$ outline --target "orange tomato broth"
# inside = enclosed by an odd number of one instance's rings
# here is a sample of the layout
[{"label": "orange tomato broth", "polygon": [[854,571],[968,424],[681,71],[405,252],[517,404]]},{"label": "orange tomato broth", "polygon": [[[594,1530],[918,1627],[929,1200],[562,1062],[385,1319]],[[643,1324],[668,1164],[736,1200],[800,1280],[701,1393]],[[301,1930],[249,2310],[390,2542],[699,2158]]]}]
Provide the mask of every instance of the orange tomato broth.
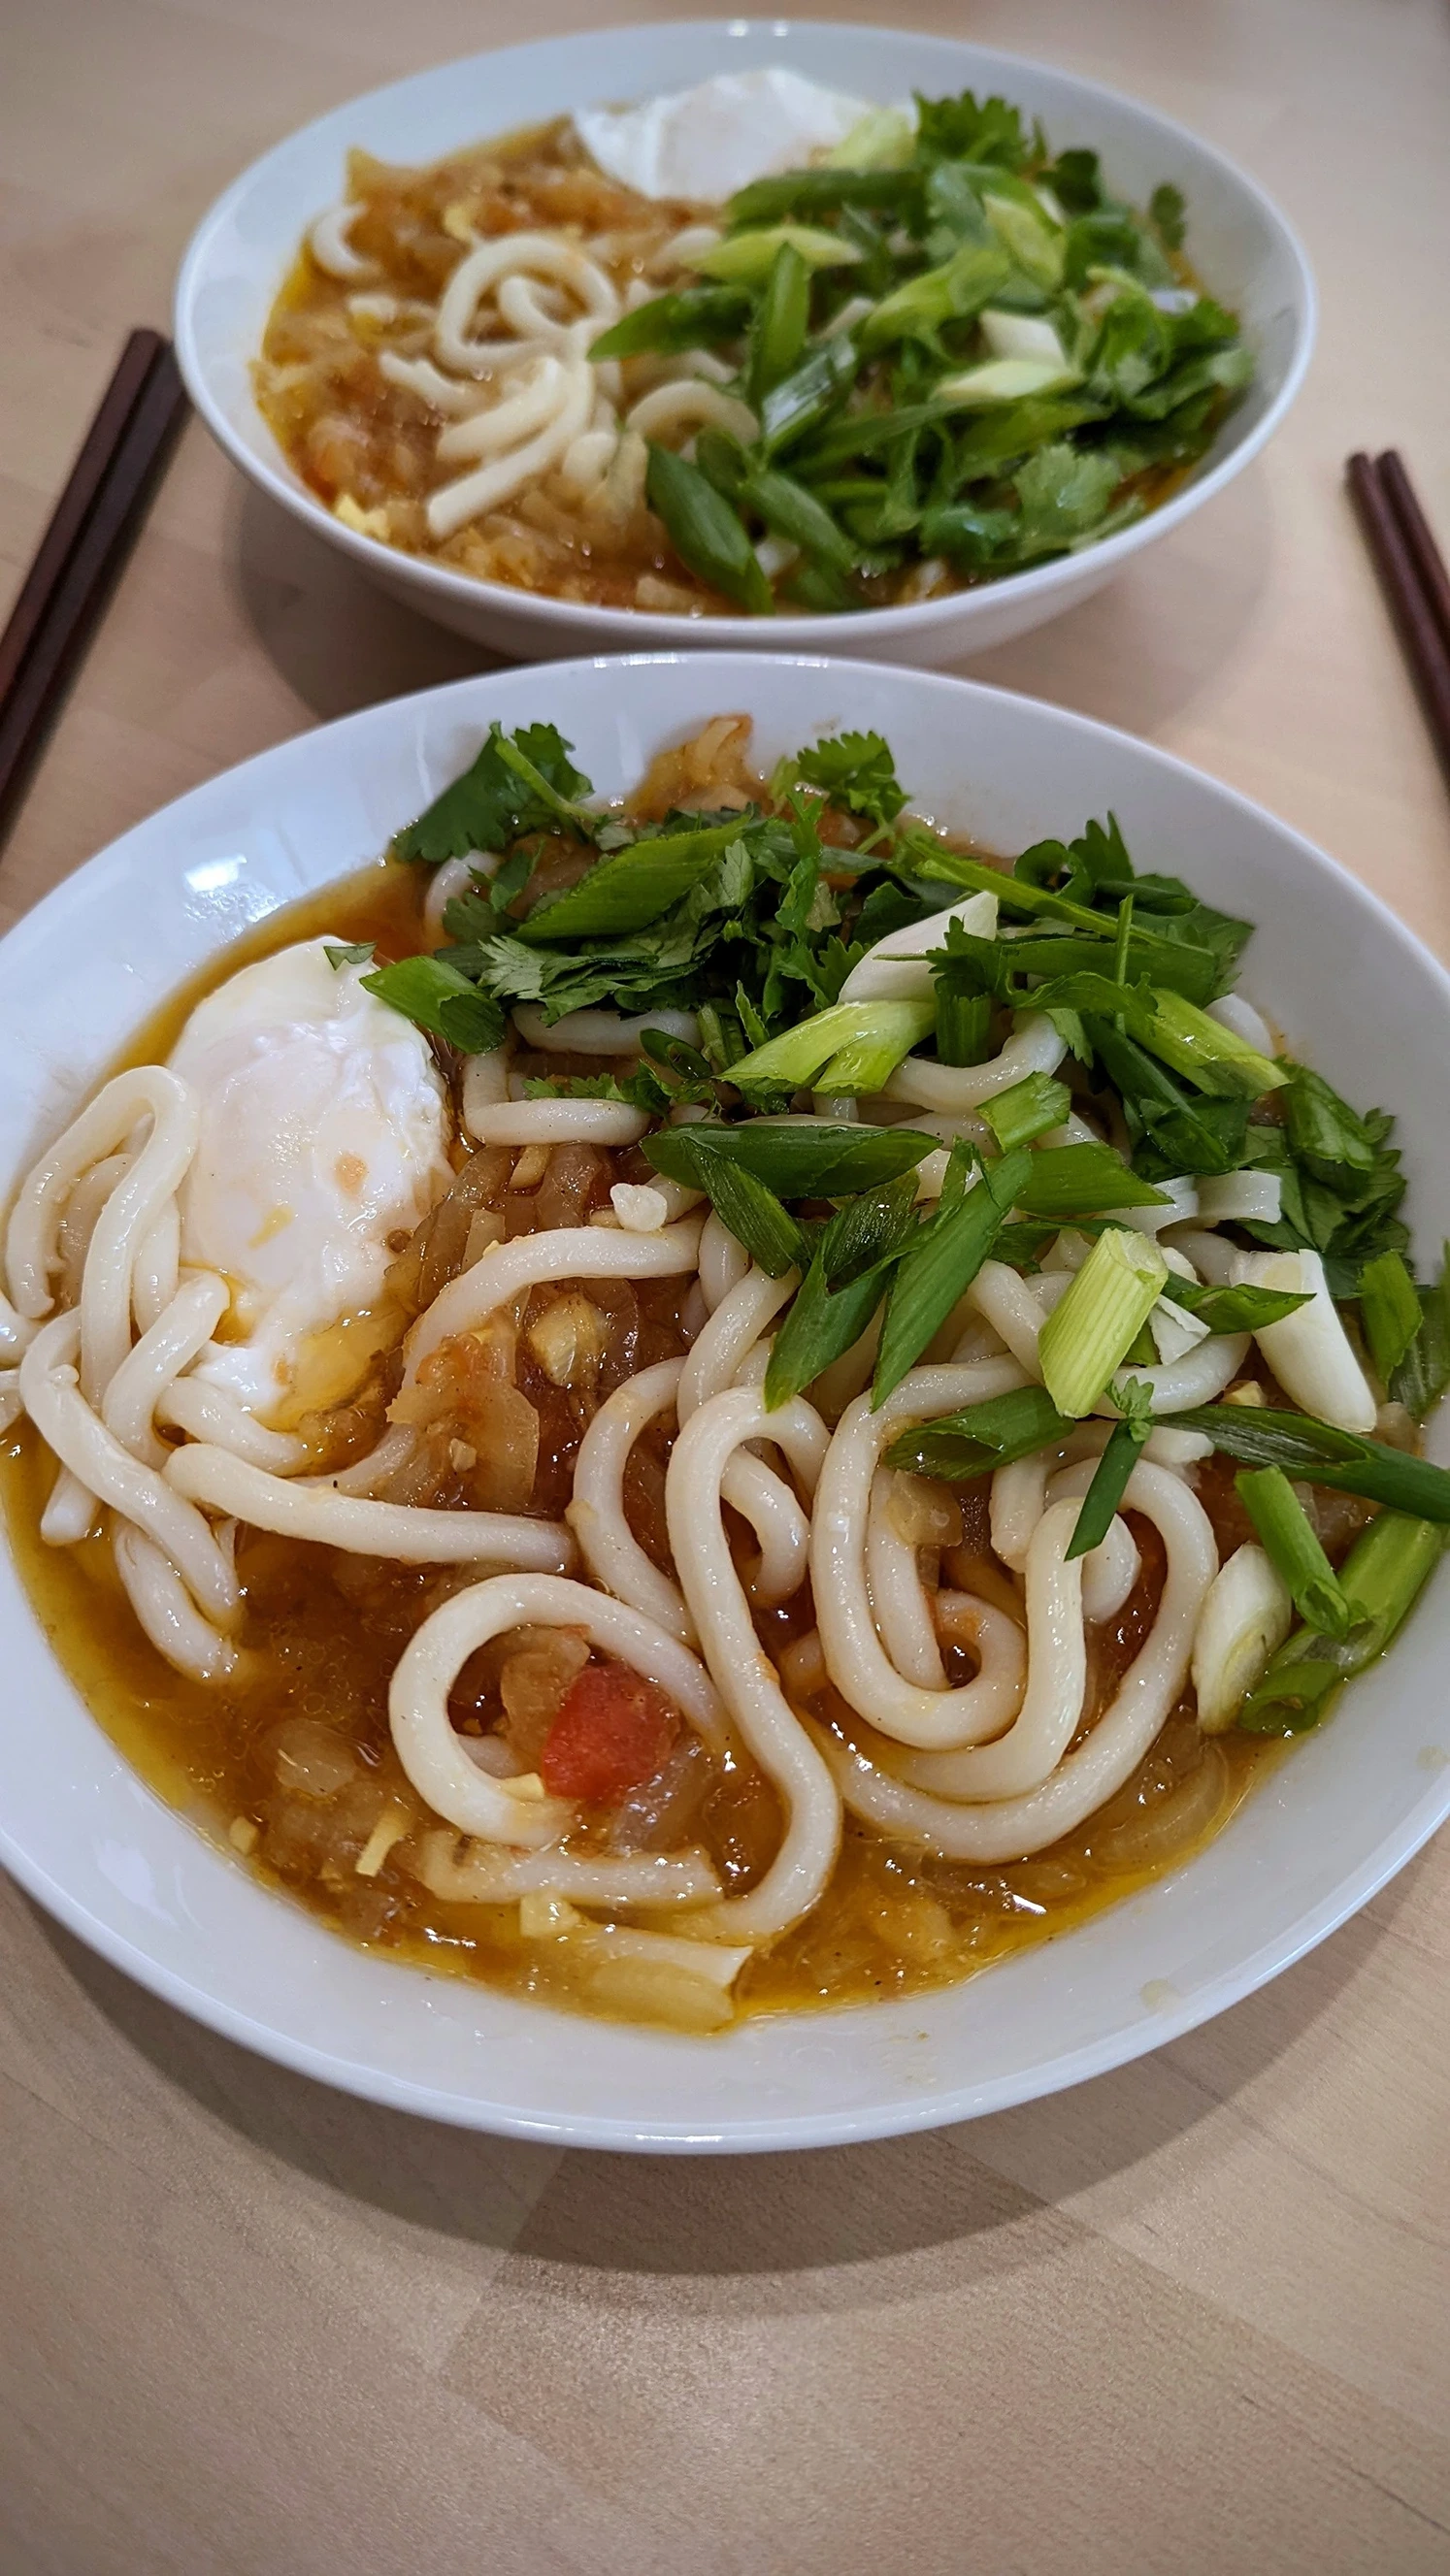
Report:
[{"label": "orange tomato broth", "polygon": [[[736,2016],[698,1991],[700,1980],[645,1979],[589,1961],[583,1944],[524,1938],[517,1907],[453,1903],[431,1895],[407,1869],[411,1833],[437,1827],[405,1780],[387,1732],[387,1685],[400,1650],[440,1593],[437,1570],[377,1562],[250,1532],[238,1552],[245,1595],[245,1679],[213,1687],[177,1674],[146,1641],[121,1589],[104,1535],[72,1548],[48,1548],[37,1532],[54,1462],[25,1422],[0,1441],[0,1502],[21,1576],[61,1667],[105,1732],[156,1793],[271,1886],[366,1948],[561,2007],[704,2030]],[[889,1841],[848,1817],[835,1877],[813,1914],[744,1967],[734,1992],[738,2015],[862,2002],[943,1986],[1082,1924],[1190,1856],[1222,1828],[1280,1746],[1242,1735],[1202,1738],[1189,1710],[1178,1710],[1128,1784],[1078,1831],[1026,1861],[989,1867],[945,1862]],[[139,1028],[116,1065],[164,1060],[193,1005],[244,964],[324,931],[398,956],[425,946],[422,871],[383,863],[272,914],[204,966]],[[759,1877],[779,1841],[780,1813],[772,1787],[739,1755],[720,1770],[690,1828],[732,1891]],[[1087,1731],[1152,1624],[1164,1561],[1156,1530],[1134,1518],[1143,1572],[1112,1627],[1091,1632]],[[1021,1586],[987,1553],[985,1484],[964,1490],[961,1545],[943,1557],[952,1582],[1020,1611]],[[626,1498],[637,1537],[666,1564],[661,1501],[666,1442],[640,1442]],[[556,1399],[547,1413],[533,1508],[559,1509],[580,1425]],[[498,1659],[486,1652],[461,1677],[453,1715],[477,1731],[498,1711]],[[404,1810],[409,1828],[371,1879],[354,1866],[381,1812]],[[650,1359],[686,1347],[663,1284],[654,1296]],[[768,1651],[812,1625],[807,1599],[758,1620]],[[1210,1476],[1204,1483],[1209,1510],[1234,1545],[1232,1486]],[[851,1730],[829,1688],[802,1706]],[[279,1730],[302,1722],[304,1750],[278,1752]],[[295,1784],[319,1777],[337,1771],[340,1785],[322,1797]],[[558,1397],[539,1376],[530,1400]]]}]

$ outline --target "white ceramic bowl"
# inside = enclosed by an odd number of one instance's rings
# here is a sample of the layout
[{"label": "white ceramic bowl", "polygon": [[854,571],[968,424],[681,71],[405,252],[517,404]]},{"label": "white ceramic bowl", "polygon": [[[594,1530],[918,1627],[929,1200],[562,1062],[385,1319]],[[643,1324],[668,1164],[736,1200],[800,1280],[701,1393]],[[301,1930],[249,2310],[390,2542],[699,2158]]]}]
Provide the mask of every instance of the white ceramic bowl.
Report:
[{"label": "white ceramic bowl", "polygon": [[[864,2008],[757,2022],[703,2040],[570,2018],[363,1953],[260,1884],[142,1786],[61,1675],[5,1551],[0,1551],[0,1860],[75,1933],[169,2000],[238,2040],[345,2089],[470,2126],[611,2147],[764,2148],[844,2141],[955,2120],[1036,2096],[1123,2062],[1205,2019],[1282,1969],[1363,1903],[1450,1813],[1443,1696],[1450,1641],[1450,1577],[1442,1569],[1386,1664],[1353,1685],[1328,1725],[1296,1749],[1203,1855],[1092,1924],[948,1991]],[[1139,863],[1170,868],[1259,926],[1245,980],[1301,1050],[1353,1099],[1396,1112],[1421,1250],[1436,1250],[1450,1228],[1450,1136],[1441,1101],[1450,1027],[1450,979],[1371,895],[1280,823],[1162,753],[1061,710],[965,683],[852,662],[724,655],[570,663],[479,678],[367,711],[279,747],[210,782],[126,835],[55,891],[0,944],[0,1174],[20,1173],[141,1018],[200,961],[265,913],[364,863],[472,756],[487,722],[557,721],[601,791],[630,785],[654,753],[726,707],[751,713],[765,764],[828,726],[879,726],[923,808],[1007,852],[1115,809]]]},{"label": "white ceramic bowl", "polygon": [[211,209],[190,244],[176,290],[175,339],[182,370],[195,405],[224,449],[255,483],[356,561],[384,590],[468,637],[518,658],[667,647],[758,649],[758,622],[603,610],[529,595],[402,554],[339,523],[293,472],[256,405],[249,375],[269,310],[308,222],[342,194],[346,151],[356,144],[393,163],[425,163],[456,147],[598,102],[626,101],[692,84],[720,71],[782,62],[838,90],[883,102],[962,91],[1002,92],[1042,121],[1055,147],[1099,147],[1112,183],[1141,204],[1162,179],[1180,186],[1189,204],[1189,248],[1208,287],[1240,314],[1258,372],[1186,489],[1143,522],[1095,546],[973,591],[857,615],[774,617],[770,649],[807,649],[933,666],[1004,641],[1077,604],[1213,496],[1256,455],[1291,403],[1308,361],[1314,329],[1314,288],[1300,245],[1269,198],[1220,154],[1157,112],[1093,83],[981,46],[904,31],[845,25],[727,19],[597,31],[494,52],[418,74],[331,112],[257,161]]}]

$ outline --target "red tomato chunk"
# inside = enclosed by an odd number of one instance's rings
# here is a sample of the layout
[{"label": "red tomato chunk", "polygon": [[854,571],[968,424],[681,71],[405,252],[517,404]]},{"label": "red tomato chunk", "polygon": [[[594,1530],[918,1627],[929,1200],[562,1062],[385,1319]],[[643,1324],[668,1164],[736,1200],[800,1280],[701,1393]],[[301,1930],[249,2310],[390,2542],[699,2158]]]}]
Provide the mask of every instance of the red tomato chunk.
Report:
[{"label": "red tomato chunk", "polygon": [[550,1794],[595,1804],[612,1804],[659,1769],[679,1733],[680,1717],[657,1686],[620,1662],[606,1661],[589,1664],[572,1684],[546,1739],[539,1760],[539,1771]]}]

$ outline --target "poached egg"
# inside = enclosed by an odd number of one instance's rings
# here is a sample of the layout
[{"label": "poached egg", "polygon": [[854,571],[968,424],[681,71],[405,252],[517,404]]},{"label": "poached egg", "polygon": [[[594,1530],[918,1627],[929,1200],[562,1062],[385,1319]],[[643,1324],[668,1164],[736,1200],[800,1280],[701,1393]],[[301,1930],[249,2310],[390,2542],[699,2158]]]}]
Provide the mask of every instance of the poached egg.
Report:
[{"label": "poached egg", "polygon": [[389,1234],[416,1227],[453,1178],[446,1150],[452,1125],[445,1087],[424,1033],[362,987],[363,965],[330,963],[319,936],[242,969],[193,1010],[168,1061],[200,1098],[200,1137],[192,1166],[178,1194],[182,1261],[226,1276],[233,1296],[218,1337],[202,1353],[192,1374],[230,1395],[258,1419],[281,1422],[350,1393],[385,1333],[370,1322],[390,1259]]},{"label": "poached egg", "polygon": [[629,108],[576,110],[573,122],[580,139],[603,173],[648,198],[720,203],[755,179],[803,166],[814,153],[838,146],[870,110],[870,103],[832,92],[787,68],[775,66],[713,76],[690,90],[660,95]]}]

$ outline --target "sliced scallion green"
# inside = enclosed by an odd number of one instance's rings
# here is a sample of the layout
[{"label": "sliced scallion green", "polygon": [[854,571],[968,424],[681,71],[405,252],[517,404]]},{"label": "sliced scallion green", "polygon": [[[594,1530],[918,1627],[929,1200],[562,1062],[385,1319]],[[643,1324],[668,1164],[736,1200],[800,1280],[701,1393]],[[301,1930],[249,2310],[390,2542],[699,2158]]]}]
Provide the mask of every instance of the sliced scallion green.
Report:
[{"label": "sliced scallion green", "polygon": [[1058,1412],[1044,1387],[1031,1385],[913,1427],[901,1433],[886,1451],[886,1465],[961,1483],[1066,1439],[1074,1424]]},{"label": "sliced scallion green", "polygon": [[1332,1693],[1347,1679],[1374,1663],[1388,1646],[1445,1551],[1446,1526],[1385,1511],[1356,1542],[1340,1570],[1339,1586],[1351,1605],[1352,1623],[1343,1641],[1325,1637],[1308,1628],[1297,1630],[1278,1651],[1240,1709],[1236,1724],[1246,1732],[1264,1734],[1300,1733],[1320,1723]]},{"label": "sliced scallion green", "polygon": [[982,1103],[981,1114],[1004,1151],[1018,1145],[1024,1145],[1066,1121],[1072,1098],[1068,1088],[1040,1071]]},{"label": "sliced scallion green", "polygon": [[1320,1634],[1342,1641],[1350,1626],[1349,1605],[1320,1542],[1286,1474],[1273,1466],[1238,1473],[1234,1484],[1268,1557],[1283,1581],[1302,1619]]},{"label": "sliced scallion green", "polygon": [[880,1302],[887,1274],[914,1224],[914,1186],[909,1176],[880,1192],[848,1202],[823,1231],[806,1276],[774,1342],[764,1386],[766,1406],[772,1410],[809,1385],[860,1338]]},{"label": "sliced scallion green", "polygon": [[732,287],[693,288],[654,298],[623,317],[589,346],[590,362],[620,359],[642,353],[674,353],[712,345],[736,337],[745,327],[750,311],[749,297]]},{"label": "sliced scallion green", "polygon": [[960,993],[949,990],[938,979],[936,1042],[939,1061],[952,1066],[969,1066],[985,1061],[989,1050],[993,1000],[989,993]]},{"label": "sliced scallion green", "polygon": [[995,358],[940,382],[935,398],[956,408],[1003,405],[1068,390],[1082,381],[1075,369],[1046,360],[1020,357]]},{"label": "sliced scallion green", "polygon": [[828,166],[788,172],[749,183],[728,201],[725,214],[732,228],[777,221],[793,215],[829,212],[846,205],[893,208],[908,205],[920,196],[920,181],[916,173]]},{"label": "sliced scallion green", "polygon": [[[1141,1391],[1143,1399],[1116,1423],[1103,1450],[1082,1503],[1065,1558],[1070,1562],[1092,1552],[1103,1541],[1122,1500],[1153,1425],[1145,1391]],[[1128,1387],[1137,1386],[1137,1381],[1128,1380]]]},{"label": "sliced scallion green", "polygon": [[1035,1153],[1017,1203],[1024,1214],[1067,1221],[1091,1214],[1107,1214],[1127,1208],[1168,1205],[1166,1194],[1131,1170],[1113,1148],[1104,1143],[1086,1143],[1041,1149]]},{"label": "sliced scallion green", "polygon": [[879,1091],[902,1058],[931,1031],[935,1016],[935,1001],[925,999],[836,1004],[770,1040],[739,1061],[732,1070],[732,1079],[741,1086],[786,1085],[794,1089],[814,1084],[834,1094]]},{"label": "sliced scallion green", "polygon": [[1428,1461],[1300,1413],[1257,1406],[1215,1404],[1174,1414],[1174,1428],[1204,1432],[1219,1450],[1249,1466],[1282,1466],[1289,1475],[1333,1489],[1360,1494],[1408,1517],[1450,1525],[1450,1472]]},{"label": "sliced scallion green", "polygon": [[873,1384],[873,1406],[879,1406],[913,1366],[981,1268],[1022,1184],[1030,1158],[1025,1149],[1017,1149],[986,1169],[978,1183],[953,1205],[944,1203],[899,1264],[890,1290]]},{"label": "sliced scallion green", "polygon": [[1310,1292],[1276,1291],[1253,1286],[1216,1286],[1183,1279],[1175,1274],[1170,1292],[1172,1301],[1207,1325],[1210,1332],[1219,1335],[1256,1331],[1281,1320],[1310,1302]]},{"label": "sliced scallion green", "polygon": [[[758,412],[772,388],[790,375],[801,359],[808,333],[811,271],[805,259],[789,239],[781,238],[772,259],[751,332],[747,380],[750,399]],[[719,245],[722,252],[734,246],[728,241]]]},{"label": "sliced scallion green", "polygon": [[1414,1283],[1400,1253],[1387,1249],[1368,1263],[1359,1277],[1359,1299],[1366,1340],[1377,1372],[1386,1388],[1421,1328],[1421,1307]]},{"label": "sliced scallion green", "polygon": [[682,562],[702,579],[752,614],[770,614],[774,604],[771,588],[739,515],[692,462],[651,441],[646,486],[647,502],[663,522]]},{"label": "sliced scallion green", "polygon": [[782,1198],[834,1198],[877,1189],[914,1169],[935,1146],[933,1137],[906,1127],[874,1128],[859,1124],[822,1121],[754,1118],[733,1126],[707,1122],[658,1129],[644,1140],[642,1150],[656,1169],[690,1186],[704,1186],[697,1176],[702,1157],[731,1160],[752,1173]]},{"label": "sliced scallion green", "polygon": [[699,256],[695,264],[701,274],[725,284],[756,288],[766,280],[784,248],[805,272],[859,265],[862,251],[838,233],[785,220],[773,226],[747,228],[730,233]]},{"label": "sliced scallion green", "polygon": [[1388,1389],[1393,1400],[1401,1402],[1417,1421],[1422,1419],[1450,1383],[1450,1246],[1446,1246],[1438,1279],[1417,1293],[1422,1317],[1418,1331],[1395,1372]]},{"label": "sliced scallion green", "polygon": [[765,1406],[772,1411],[803,1390],[861,1337],[882,1298],[880,1279],[868,1274],[832,1292],[818,1249],[773,1344],[764,1383]]},{"label": "sliced scallion green", "polygon": [[699,1158],[696,1185],[704,1188],[721,1220],[766,1274],[775,1279],[802,1265],[807,1255],[800,1227],[769,1188],[744,1166],[722,1157],[706,1155]]},{"label": "sliced scallion green", "polygon": [[843,401],[855,378],[859,358],[849,331],[842,333],[819,346],[766,394],[761,406],[761,441],[767,455],[772,457],[802,437]]},{"label": "sliced scallion green", "polygon": [[906,280],[877,303],[860,325],[861,346],[871,354],[901,339],[936,331],[944,323],[964,320],[980,313],[1006,285],[1012,274],[1011,259],[997,242],[964,242],[946,262]]},{"label": "sliced scallion green", "polygon": [[1285,1070],[1179,993],[1157,988],[1154,993],[1152,1047],[1170,1066],[1186,1074],[1204,1089],[1255,1098],[1283,1087],[1292,1079]]},{"label": "sliced scallion green", "polygon": [[1062,1299],[1043,1324],[1038,1347],[1044,1382],[1058,1411],[1078,1418],[1089,1413],[1130,1351],[1169,1275],[1162,1253],[1149,1237],[1121,1228],[1109,1228],[1101,1234]]}]

